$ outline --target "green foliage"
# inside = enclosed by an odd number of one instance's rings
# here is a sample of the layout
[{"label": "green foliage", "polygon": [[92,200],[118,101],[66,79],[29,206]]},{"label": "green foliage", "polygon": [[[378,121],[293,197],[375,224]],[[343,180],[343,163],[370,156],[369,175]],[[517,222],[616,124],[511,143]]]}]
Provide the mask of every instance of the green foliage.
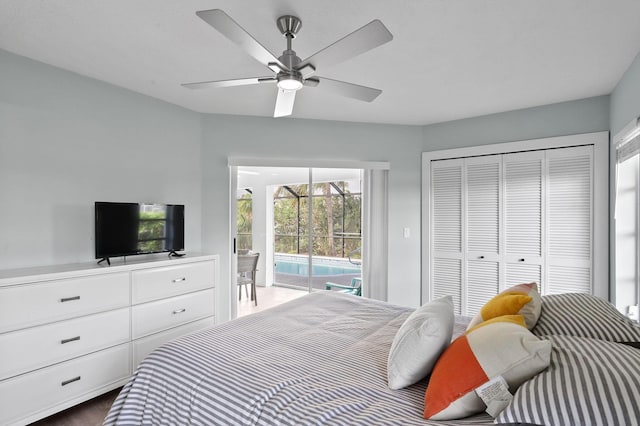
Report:
[{"label": "green foliage", "polygon": [[244,193],[241,198],[237,199],[237,233],[238,237],[237,244],[237,249],[252,249],[252,193]]},{"label": "green foliage", "polygon": [[[346,181],[337,183],[344,193],[344,197],[333,192],[329,183],[319,183],[314,185],[313,192],[312,226],[313,236],[313,255],[339,257],[345,257],[361,245],[361,193],[351,194]],[[309,214],[308,185],[289,185],[290,189],[302,197],[296,198],[284,187],[278,187],[274,194],[274,222],[275,252],[293,254],[308,254],[308,220]],[[357,253],[351,258],[359,258],[359,253]]]},{"label": "green foliage", "polygon": [[140,224],[138,234],[138,250],[144,252],[161,251],[164,247],[166,216],[164,211],[157,211],[153,212],[140,212]]}]

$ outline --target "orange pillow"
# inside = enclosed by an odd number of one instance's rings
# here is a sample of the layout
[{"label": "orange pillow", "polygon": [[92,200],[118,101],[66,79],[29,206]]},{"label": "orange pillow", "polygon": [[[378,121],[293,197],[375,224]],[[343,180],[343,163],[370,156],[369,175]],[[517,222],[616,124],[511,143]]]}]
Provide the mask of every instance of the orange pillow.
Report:
[{"label": "orange pillow", "polygon": [[524,382],[546,368],[550,363],[551,342],[547,340],[540,340],[524,327],[504,318],[472,330],[456,339],[445,351],[438,360],[432,372],[425,395],[425,404],[424,415],[425,419],[442,420],[460,419],[485,410],[486,406],[480,397],[476,394],[475,389],[500,376],[506,381],[512,394]]},{"label": "orange pillow", "polygon": [[468,326],[467,331],[480,323],[487,320],[506,315],[523,315],[527,328],[530,330],[535,326],[540,316],[541,311],[542,301],[535,282],[525,284],[520,284],[505,290],[494,297],[483,306],[480,311],[471,321]]}]

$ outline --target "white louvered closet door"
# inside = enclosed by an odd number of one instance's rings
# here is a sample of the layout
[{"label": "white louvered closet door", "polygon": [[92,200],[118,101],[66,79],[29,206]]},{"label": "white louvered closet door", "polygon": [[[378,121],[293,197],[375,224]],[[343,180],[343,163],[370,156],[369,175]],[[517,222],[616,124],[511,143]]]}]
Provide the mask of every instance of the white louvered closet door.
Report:
[{"label": "white louvered closet door", "polygon": [[465,160],[466,179],[466,252],[466,286],[463,286],[463,310],[468,315],[475,315],[485,303],[499,292],[500,230],[501,195],[502,171],[500,154],[487,156],[470,158]]},{"label": "white louvered closet door", "polygon": [[462,225],[463,203],[463,160],[459,159],[435,161],[431,163],[431,168],[431,226],[431,300],[449,295],[453,298],[454,310],[457,314],[461,314],[461,305],[463,270],[462,264],[463,254],[463,234]]},{"label": "white louvered closet door", "polygon": [[593,218],[593,146],[578,147],[552,150],[546,151],[547,161],[547,226],[546,275],[544,294],[572,292],[592,293],[592,240]]},{"label": "white louvered closet door", "polygon": [[545,151],[527,152],[503,155],[504,191],[504,259],[505,288],[518,284],[536,281],[539,285],[542,281],[542,256],[544,251],[543,230],[544,226],[543,205],[544,171]]}]

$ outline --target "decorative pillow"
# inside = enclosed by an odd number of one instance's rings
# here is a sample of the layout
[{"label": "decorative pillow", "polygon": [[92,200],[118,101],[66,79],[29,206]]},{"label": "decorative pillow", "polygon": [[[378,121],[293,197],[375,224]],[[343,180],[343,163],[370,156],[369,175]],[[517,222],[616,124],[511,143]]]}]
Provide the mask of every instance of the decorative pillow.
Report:
[{"label": "decorative pillow", "polygon": [[494,297],[485,304],[477,315],[470,322],[468,328],[469,329],[482,322],[497,317],[508,315],[522,315],[525,320],[527,328],[531,330],[535,325],[540,315],[542,301],[535,282],[525,284],[520,284],[505,290]]},{"label": "decorative pillow", "polygon": [[400,389],[420,381],[430,373],[437,359],[449,344],[452,336],[454,323],[453,302],[451,297],[447,296],[427,303],[417,309],[407,318],[394,337],[389,353],[387,370],[388,376],[388,384],[391,389]]},{"label": "decorative pillow", "polygon": [[548,366],[551,349],[551,342],[539,339],[525,328],[512,322],[496,322],[476,329],[456,339],[441,356],[434,368],[426,391],[424,417],[428,419],[441,420],[459,419],[485,410],[486,406],[474,390],[500,375],[507,382],[510,391],[514,392],[519,385]]},{"label": "decorative pillow", "polygon": [[548,336],[553,343],[550,368],[521,385],[511,402],[496,419],[496,423],[521,422],[530,422],[553,426],[564,426],[569,423],[583,426],[596,425],[637,425],[640,418],[640,358],[640,351],[632,347],[602,340],[570,336]]},{"label": "decorative pillow", "polygon": [[547,295],[542,297],[542,313],[536,326],[532,331],[536,336],[553,335],[567,335],[592,338],[617,342],[640,342],[640,327],[623,315],[612,305],[608,302],[595,296],[582,293],[564,293],[566,294]]},{"label": "decorative pillow", "polygon": [[498,322],[510,322],[521,326],[526,328],[526,324],[523,315],[504,315],[504,316],[493,318],[489,320],[480,323],[470,328],[466,332],[467,335],[474,330],[478,329],[478,328]]}]

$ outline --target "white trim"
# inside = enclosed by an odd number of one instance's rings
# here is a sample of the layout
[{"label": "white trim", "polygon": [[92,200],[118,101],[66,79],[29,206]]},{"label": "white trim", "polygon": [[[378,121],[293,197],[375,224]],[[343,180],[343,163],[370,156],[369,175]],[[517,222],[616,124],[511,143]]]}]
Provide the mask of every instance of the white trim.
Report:
[{"label": "white trim", "polygon": [[230,195],[229,206],[229,236],[228,240],[230,243],[229,267],[230,285],[230,297],[228,301],[229,307],[230,319],[237,319],[237,294],[238,290],[237,283],[237,240],[236,243],[236,250],[234,253],[234,246],[233,242],[237,235],[237,166],[229,165],[229,171],[230,175],[229,180],[229,191]]},{"label": "white trim", "polygon": [[594,194],[593,227],[593,292],[596,296],[612,301],[616,293],[614,283],[610,283],[609,274],[609,192],[610,188],[609,181],[609,132],[599,132],[601,138],[599,142],[594,143],[594,149],[593,162],[594,166],[593,183]]},{"label": "white trim", "polygon": [[249,166],[272,167],[292,167],[315,168],[337,168],[360,169],[367,169],[390,170],[390,162],[380,161],[338,160],[334,159],[324,159],[302,158],[294,159],[254,157],[228,157],[228,166]]},{"label": "white trim", "polygon": [[629,140],[629,136],[635,131],[639,128],[640,122],[640,118],[634,118],[617,133],[611,140],[612,145],[617,146]]},{"label": "white trim", "polygon": [[530,151],[574,146],[589,145],[594,145],[594,206],[593,217],[594,221],[593,238],[593,277],[594,295],[610,300],[613,295],[613,288],[609,282],[609,143],[609,132],[596,132],[590,133],[503,143],[425,152],[422,153],[421,225],[422,229],[421,282],[421,303],[426,303],[430,298],[429,285],[430,269],[430,238],[431,214],[430,189],[431,161],[447,159]]}]

